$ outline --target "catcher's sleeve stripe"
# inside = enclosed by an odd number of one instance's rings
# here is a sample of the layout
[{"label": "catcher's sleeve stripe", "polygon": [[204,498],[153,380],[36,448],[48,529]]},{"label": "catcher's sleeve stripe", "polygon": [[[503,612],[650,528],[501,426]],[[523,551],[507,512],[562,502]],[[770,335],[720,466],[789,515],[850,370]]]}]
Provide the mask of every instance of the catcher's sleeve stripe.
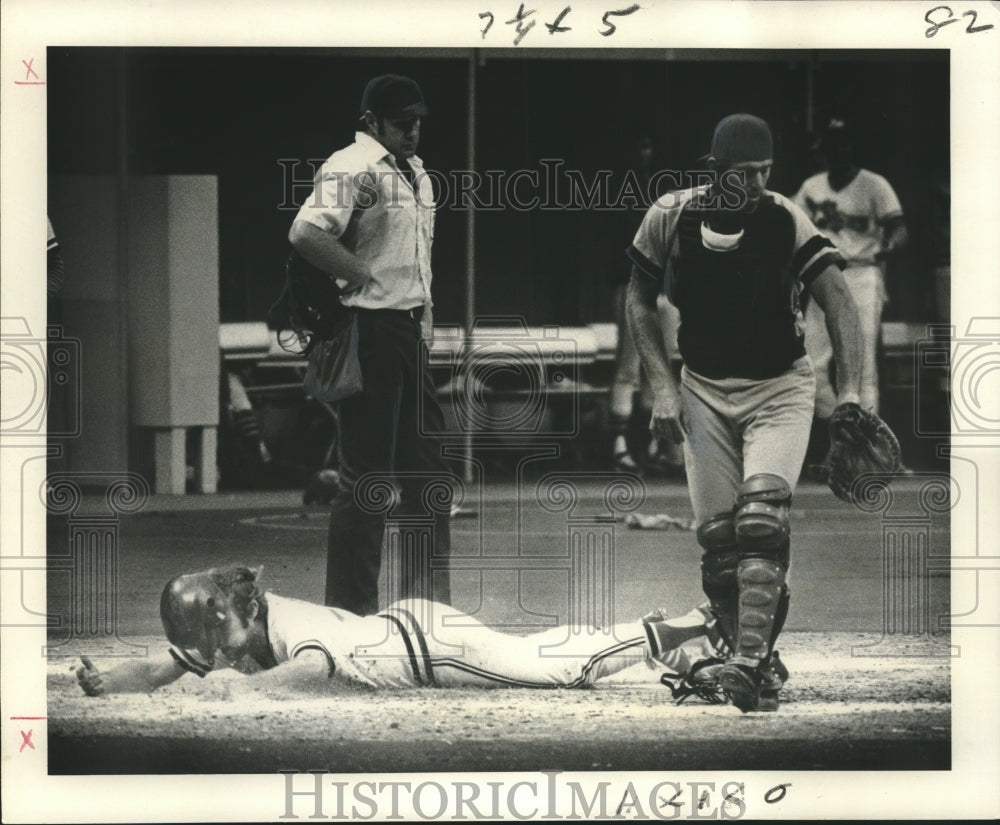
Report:
[{"label": "catcher's sleeve stripe", "polygon": [[[407,630],[407,636],[416,639],[420,654],[420,658],[416,660],[419,674],[426,684],[434,686],[435,682],[429,651],[423,631],[415,616],[408,610],[398,607],[390,607],[384,615],[397,620],[401,619],[403,624],[398,625]],[[424,666],[420,672],[420,664]]]},{"label": "catcher's sleeve stripe", "polygon": [[813,260],[803,272],[800,279],[804,286],[807,287],[825,270],[832,265],[843,271],[846,267],[846,263],[839,251],[833,250],[824,253]]},{"label": "catcher's sleeve stripe", "polygon": [[835,250],[833,243],[827,238],[821,235],[815,235],[804,243],[795,253],[792,260],[792,268],[793,272],[797,273],[805,270],[811,260],[815,258],[817,255],[830,250]]},{"label": "catcher's sleeve stripe", "polygon": [[420,671],[414,649],[408,632],[400,620],[393,616],[386,614],[379,614],[384,618],[391,622],[396,626],[400,633],[407,650],[415,682],[420,686],[424,686],[424,681]]},{"label": "catcher's sleeve stripe", "polygon": [[203,679],[210,670],[194,660],[186,651],[177,652],[174,648],[170,648],[169,652],[179,666]]},{"label": "catcher's sleeve stripe", "polygon": [[294,658],[305,650],[318,650],[326,656],[329,665],[328,672],[328,678],[332,677],[336,670],[334,659],[328,650],[317,640],[307,640],[296,645],[290,653],[290,659]]},{"label": "catcher's sleeve stripe", "polygon": [[640,272],[655,280],[660,281],[663,276],[663,267],[658,266],[652,261],[640,252],[634,245],[630,245],[626,250],[626,256]]},{"label": "catcher's sleeve stripe", "polygon": [[51,251],[59,247],[59,243],[55,237],[51,237],[47,243],[47,251]]}]

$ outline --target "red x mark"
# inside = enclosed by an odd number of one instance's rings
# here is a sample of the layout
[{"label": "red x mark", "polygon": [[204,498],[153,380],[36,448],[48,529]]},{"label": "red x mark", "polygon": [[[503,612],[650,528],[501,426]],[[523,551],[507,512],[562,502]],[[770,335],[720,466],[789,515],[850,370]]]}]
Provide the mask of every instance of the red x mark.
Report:
[{"label": "red x mark", "polygon": [[22,738],[22,742],[18,752],[22,752],[26,746],[34,750],[35,748],[32,739],[33,730],[29,729],[26,734],[24,730],[20,731]]},{"label": "red x mark", "polygon": [[[22,64],[26,67],[26,71],[25,80],[21,81],[14,81],[16,85],[46,85],[45,81],[41,81],[39,75],[34,70],[32,66],[34,58],[29,59],[31,60],[22,60]],[[32,76],[37,79],[33,80],[29,80]]]}]

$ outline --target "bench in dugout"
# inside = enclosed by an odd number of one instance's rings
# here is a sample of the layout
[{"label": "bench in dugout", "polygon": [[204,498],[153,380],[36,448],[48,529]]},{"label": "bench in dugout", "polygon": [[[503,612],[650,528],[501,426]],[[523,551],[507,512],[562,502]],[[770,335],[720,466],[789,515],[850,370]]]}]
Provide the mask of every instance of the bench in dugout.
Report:
[{"label": "bench in dugout", "polygon": [[[529,326],[520,323],[480,324],[467,333],[461,326],[439,325],[423,360],[438,389],[449,435],[471,434],[482,439],[531,440],[541,438],[573,438],[587,431],[583,418],[606,402],[614,375],[618,327],[610,322],[577,327]],[[303,388],[306,360],[281,348],[281,336],[261,322],[220,325],[220,348],[225,373],[238,372],[253,406],[262,413],[262,429],[275,437],[275,429],[303,430],[296,420],[305,404],[321,418],[335,423],[335,409],[308,397]],[[918,342],[928,336],[926,323],[884,322],[882,328],[880,359],[884,418],[898,431],[912,432],[914,394],[918,380],[913,360]]]}]

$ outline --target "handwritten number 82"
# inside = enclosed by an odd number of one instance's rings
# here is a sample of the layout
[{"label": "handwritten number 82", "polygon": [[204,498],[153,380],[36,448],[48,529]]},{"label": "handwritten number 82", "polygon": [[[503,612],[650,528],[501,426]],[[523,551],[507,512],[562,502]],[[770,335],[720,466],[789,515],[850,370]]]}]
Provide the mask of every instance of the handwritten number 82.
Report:
[{"label": "handwritten number 82", "polygon": [[[930,26],[925,32],[925,37],[930,38],[936,35],[940,29],[945,26],[960,21],[954,15],[950,7],[942,5],[930,9],[925,15],[925,20]],[[971,10],[963,12],[962,17],[972,17],[965,33],[975,33],[985,31],[995,27],[991,24],[976,26],[977,12]],[[942,19],[938,12],[947,12],[947,19]]]}]

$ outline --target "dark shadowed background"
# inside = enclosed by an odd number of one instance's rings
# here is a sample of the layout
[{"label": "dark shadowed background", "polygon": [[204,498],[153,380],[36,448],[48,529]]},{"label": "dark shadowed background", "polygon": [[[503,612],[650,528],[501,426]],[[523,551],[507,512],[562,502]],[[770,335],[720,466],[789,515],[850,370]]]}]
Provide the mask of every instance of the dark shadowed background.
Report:
[{"label": "dark shadowed background", "polygon": [[[858,162],[885,175],[900,195],[914,242],[910,255],[888,274],[892,297],[885,319],[916,320],[932,317],[931,259],[924,246],[931,237],[928,180],[933,173],[947,177],[949,166],[949,69],[947,51],[837,52],[516,51],[476,53],[475,169],[539,170],[541,159],[558,159],[590,178],[604,168],[618,175],[629,165],[639,133],[652,135],[660,168],[697,169],[718,118],[735,111],[752,111],[771,121],[776,137],[776,163],[770,187],[789,196],[816,166],[808,149],[809,133],[833,113],[850,119],[856,129]],[[351,140],[363,85],[370,76],[388,71],[410,75],[420,82],[432,113],[424,122],[420,153],[428,167],[449,174],[468,167],[466,148],[470,115],[468,50],[394,50],[49,48],[49,175],[211,174],[219,180],[220,321],[262,320],[278,290],[293,210],[278,208],[288,201],[283,161],[300,160],[298,178],[310,178],[309,159],[321,160]],[[521,315],[531,323],[582,324],[613,319],[608,273],[625,267],[622,251],[638,218],[592,210],[478,211],[476,215],[476,312]],[[439,211],[434,253],[436,322],[461,323],[465,312],[465,222],[461,210],[445,207]],[[295,204],[308,197],[308,185],[293,190]]]}]

